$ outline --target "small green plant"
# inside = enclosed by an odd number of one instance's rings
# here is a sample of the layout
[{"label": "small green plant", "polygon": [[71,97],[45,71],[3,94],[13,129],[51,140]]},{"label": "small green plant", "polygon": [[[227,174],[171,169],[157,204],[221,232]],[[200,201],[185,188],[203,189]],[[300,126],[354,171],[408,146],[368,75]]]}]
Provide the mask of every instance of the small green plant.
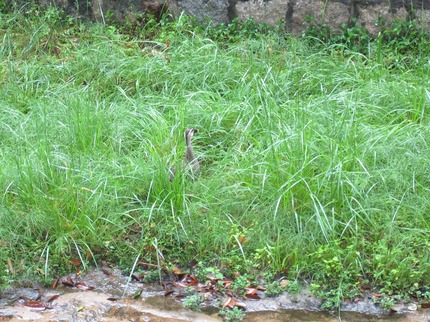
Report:
[{"label": "small green plant", "polygon": [[383,293],[379,295],[381,296],[379,297],[373,297],[372,300],[374,303],[379,304],[380,307],[384,310],[389,310],[395,303],[395,299],[391,296],[386,295],[388,294]]},{"label": "small green plant", "polygon": [[249,286],[250,284],[250,282],[247,275],[242,275],[240,276],[235,278],[231,286],[233,290],[233,292],[239,296],[243,296],[247,293],[246,292],[245,288]]},{"label": "small green plant", "polygon": [[224,308],[220,310],[219,314],[223,317],[225,321],[230,322],[234,322],[241,321],[243,320],[245,316],[245,312],[241,309],[237,307],[235,307],[232,309]]},{"label": "small green plant", "polygon": [[268,296],[275,296],[280,294],[286,291],[286,287],[282,286],[278,281],[273,281],[273,282],[266,285],[266,289],[265,294]]},{"label": "small green plant", "polygon": [[199,293],[195,293],[184,298],[183,302],[184,306],[194,311],[201,311],[201,305],[203,302],[203,296]]},{"label": "small green plant", "polygon": [[210,266],[211,267],[205,267],[203,263],[199,263],[199,264],[195,271],[195,274],[198,280],[202,281],[206,281],[207,277],[218,279],[222,279],[225,277],[222,273],[219,268]]},{"label": "small green plant", "polygon": [[296,280],[292,281],[290,281],[286,286],[287,291],[292,294],[296,294],[300,292],[300,285],[298,281]]},{"label": "small green plant", "polygon": [[159,281],[159,278],[160,274],[158,270],[152,270],[147,273],[146,273],[144,277],[144,281],[150,283],[154,282]]}]

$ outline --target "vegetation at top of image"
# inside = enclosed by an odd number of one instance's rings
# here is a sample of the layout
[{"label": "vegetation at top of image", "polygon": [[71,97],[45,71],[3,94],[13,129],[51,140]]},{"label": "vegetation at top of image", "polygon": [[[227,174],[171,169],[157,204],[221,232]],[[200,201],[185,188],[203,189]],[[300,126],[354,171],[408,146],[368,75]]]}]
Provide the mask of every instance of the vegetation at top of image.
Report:
[{"label": "vegetation at top of image", "polygon": [[[84,269],[103,260],[128,269],[143,261],[160,274],[175,265],[185,268],[196,267],[196,276],[238,277],[233,286],[238,294],[250,279],[264,278],[274,294],[280,291],[272,282],[282,276],[293,281],[310,281],[312,290],[325,300],[324,307],[333,308],[345,299],[357,298],[370,289],[384,294],[384,304],[399,296],[427,302],[425,288],[430,281],[428,198],[430,179],[429,121],[430,101],[429,32],[412,21],[398,21],[383,27],[379,35],[371,36],[358,26],[343,26],[338,33],[312,23],[300,38],[291,36],[280,25],[271,27],[249,20],[216,26],[182,15],[174,19],[166,13],[157,18],[146,15],[122,25],[85,23],[51,7],[28,6],[1,16],[0,25],[0,183],[2,190],[0,209],[0,255],[2,287],[25,275],[48,281],[54,276],[75,270],[72,259],[78,259]],[[184,170],[171,183],[168,168],[181,164],[186,146],[182,135],[187,126],[200,129],[193,142],[202,173],[194,179]]]}]

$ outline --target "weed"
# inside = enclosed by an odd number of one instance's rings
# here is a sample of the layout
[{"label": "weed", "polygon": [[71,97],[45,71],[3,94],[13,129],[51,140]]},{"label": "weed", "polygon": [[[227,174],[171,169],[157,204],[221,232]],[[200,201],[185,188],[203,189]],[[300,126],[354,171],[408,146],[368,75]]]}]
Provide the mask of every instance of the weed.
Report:
[{"label": "weed", "polygon": [[277,281],[275,281],[266,285],[266,289],[265,294],[268,296],[275,296],[280,294],[284,292],[286,289],[284,286],[280,285],[281,284]]},{"label": "weed", "polygon": [[298,281],[296,280],[294,281],[289,281],[286,285],[286,289],[289,293],[294,294],[298,294],[300,291],[300,285]]},{"label": "weed", "polygon": [[234,294],[238,295],[239,296],[245,296],[246,292],[245,288],[249,286],[251,284],[247,275],[242,275],[240,276],[235,278],[231,286],[233,290]]},{"label": "weed", "polygon": [[145,282],[146,282],[150,283],[155,282],[159,280],[159,276],[160,274],[158,270],[152,270],[147,273],[146,273],[144,278]]},{"label": "weed", "polygon": [[230,322],[242,321],[243,320],[245,316],[245,312],[244,311],[237,307],[232,308],[234,309],[229,309],[225,308],[221,309],[219,313],[224,319],[225,321]]},{"label": "weed", "polygon": [[183,302],[184,306],[194,311],[198,311],[197,312],[201,311],[201,305],[203,302],[203,298],[201,294],[197,293],[188,296],[184,298]]}]

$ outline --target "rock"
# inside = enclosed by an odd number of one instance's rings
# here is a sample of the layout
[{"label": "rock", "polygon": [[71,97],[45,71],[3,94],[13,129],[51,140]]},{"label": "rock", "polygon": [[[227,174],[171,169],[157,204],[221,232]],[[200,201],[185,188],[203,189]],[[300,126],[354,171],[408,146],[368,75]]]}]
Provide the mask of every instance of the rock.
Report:
[{"label": "rock", "polygon": [[[235,18],[242,20],[251,18],[258,22],[264,22],[270,24],[274,24],[281,20],[285,20],[285,25],[291,32],[298,34],[307,26],[306,21],[310,16],[316,24],[324,24],[335,29],[346,23],[350,24],[353,22],[366,28],[371,34],[377,34],[381,28],[376,22],[381,19],[388,23],[396,19],[404,19],[415,18],[426,27],[430,27],[430,1],[418,0],[286,0],[90,0],[57,0],[54,5],[64,9],[67,13],[101,22],[105,22],[107,14],[120,21],[127,18],[132,19],[138,14],[151,12],[156,18],[168,11],[177,16],[182,12],[192,15],[200,19],[209,18],[215,23],[229,23]],[[51,4],[52,0],[33,0],[39,3],[47,5]],[[17,4],[29,2],[24,0],[17,0]]]}]

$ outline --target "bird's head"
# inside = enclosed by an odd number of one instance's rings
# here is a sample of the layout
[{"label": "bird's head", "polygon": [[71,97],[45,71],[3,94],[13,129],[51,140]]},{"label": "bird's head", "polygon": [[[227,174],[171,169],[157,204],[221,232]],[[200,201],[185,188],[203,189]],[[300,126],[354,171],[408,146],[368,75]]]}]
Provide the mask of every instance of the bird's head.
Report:
[{"label": "bird's head", "polygon": [[194,128],[187,128],[185,132],[185,137],[187,138],[191,138],[195,133],[199,132],[199,130]]}]

